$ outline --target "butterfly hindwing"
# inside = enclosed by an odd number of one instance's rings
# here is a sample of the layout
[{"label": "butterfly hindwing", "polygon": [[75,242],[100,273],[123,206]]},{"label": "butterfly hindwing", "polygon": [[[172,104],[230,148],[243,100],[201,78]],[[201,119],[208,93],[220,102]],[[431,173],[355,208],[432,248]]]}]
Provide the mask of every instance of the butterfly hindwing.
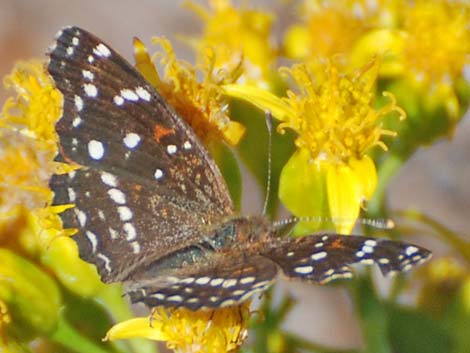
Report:
[{"label": "butterfly hindwing", "polygon": [[200,264],[196,264],[179,271],[171,271],[161,275],[158,279],[140,280],[138,286],[129,291],[132,302],[143,302],[151,307],[161,305],[165,306],[184,307],[194,310],[201,308],[213,308],[237,305],[251,298],[254,294],[264,292],[273,282],[278,270],[278,266],[266,257],[258,256],[245,256],[241,253],[235,253],[228,258],[224,255],[215,256]]},{"label": "butterfly hindwing", "polygon": [[362,263],[370,265],[376,263],[385,275],[392,272],[401,272],[409,270],[412,266],[423,262],[430,257],[430,252],[423,248],[404,242],[359,236],[350,236],[334,234],[326,234],[322,235],[314,235],[297,238],[284,239],[269,248],[265,255],[277,263],[288,277],[302,279],[322,284],[337,278],[348,278],[352,277],[350,265]]}]

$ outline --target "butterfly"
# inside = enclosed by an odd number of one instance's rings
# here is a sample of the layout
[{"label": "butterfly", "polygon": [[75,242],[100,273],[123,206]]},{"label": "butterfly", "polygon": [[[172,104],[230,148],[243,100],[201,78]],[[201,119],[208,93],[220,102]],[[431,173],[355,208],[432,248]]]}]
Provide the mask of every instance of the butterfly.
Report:
[{"label": "butterfly", "polygon": [[266,290],[280,273],[291,278],[322,284],[337,278],[352,277],[351,264],[377,264],[384,274],[396,271],[405,271],[431,257],[428,250],[408,243],[376,238],[325,233],[296,238],[281,236],[279,229],[264,216],[245,216],[237,213],[224,180],[216,164],[191,128],[147,81],[139,72],[105,42],[79,27],[67,27],[59,32],[50,50],[47,68],[63,98],[63,114],[55,126],[59,139],[58,161],[80,165],[79,169],[51,178],[50,185],[54,193],[53,205],[75,204],[60,215],[64,228],[78,228],[78,233],[72,237],[77,242],[81,258],[95,265],[104,283],[122,282],[127,285],[131,300],[151,306],[185,307],[193,310],[237,305]]}]

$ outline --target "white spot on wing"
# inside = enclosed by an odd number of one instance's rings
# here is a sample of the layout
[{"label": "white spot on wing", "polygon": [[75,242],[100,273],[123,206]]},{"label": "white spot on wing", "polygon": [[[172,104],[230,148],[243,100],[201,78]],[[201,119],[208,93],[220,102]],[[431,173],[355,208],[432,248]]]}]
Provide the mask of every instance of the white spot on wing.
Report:
[{"label": "white spot on wing", "polygon": [[69,200],[73,203],[76,199],[76,194],[72,187],[71,189],[69,186],[68,191]]},{"label": "white spot on wing", "polygon": [[91,82],[94,78],[94,74],[91,71],[87,70],[82,70],[82,74],[84,78],[90,80]]},{"label": "white spot on wing", "polygon": [[77,111],[81,111],[83,108],[83,102],[82,98],[77,95],[75,95],[74,98],[75,108],[76,106]]},{"label": "white spot on wing", "polygon": [[132,223],[125,223],[123,227],[123,228],[126,233],[126,240],[128,241],[132,241],[136,239],[136,230]]},{"label": "white spot on wing", "polygon": [[375,247],[377,245],[377,241],[372,239],[368,239],[370,240],[367,240],[363,243],[366,245],[371,247]]},{"label": "white spot on wing", "polygon": [[246,284],[254,282],[256,278],[252,276],[248,276],[250,277],[245,277],[240,279],[240,283],[242,284]]},{"label": "white spot on wing", "polygon": [[109,173],[103,172],[101,174],[101,180],[107,185],[112,187],[116,187],[117,185],[117,180],[115,176]]},{"label": "white spot on wing", "polygon": [[112,228],[108,228],[110,235],[112,239],[117,239],[119,235],[116,230],[115,230]]},{"label": "white spot on wing", "polygon": [[125,222],[131,220],[133,215],[131,210],[126,206],[120,206],[119,208],[118,206],[118,211],[121,221]]},{"label": "white spot on wing", "polygon": [[86,231],[85,233],[92,247],[92,252],[95,253],[97,249],[98,241],[97,235],[90,231]]},{"label": "white spot on wing", "polygon": [[138,101],[139,98],[137,94],[133,91],[129,89],[122,89],[120,92],[121,96],[125,99],[131,101]]},{"label": "white spot on wing", "polygon": [[327,257],[327,253],[324,251],[316,253],[315,253],[311,255],[311,259],[317,261],[318,261]]},{"label": "white spot on wing", "polygon": [[150,91],[149,93],[145,88],[138,86],[135,91],[140,98],[147,101],[150,101],[151,97]]},{"label": "white spot on wing", "polygon": [[174,145],[169,145],[168,144],[167,149],[168,154],[172,155],[176,153],[177,151],[177,147]]},{"label": "white spot on wing", "polygon": [[104,262],[104,265],[107,272],[110,273],[112,269],[111,268],[111,262],[109,258],[103,254],[98,252],[97,257],[100,259]]},{"label": "white spot on wing", "polygon": [[125,195],[121,190],[114,188],[108,190],[108,194],[113,201],[119,204],[124,204],[126,203],[126,199]]},{"label": "white spot on wing", "polygon": [[76,128],[77,127],[82,123],[82,119],[78,116],[77,116],[73,119],[72,124],[72,126]]},{"label": "white spot on wing", "polygon": [[214,286],[218,286],[224,282],[224,279],[222,278],[215,278],[217,279],[213,279],[210,283],[210,285],[216,287]]},{"label": "white spot on wing", "polygon": [[88,144],[88,152],[91,158],[97,160],[103,158],[105,152],[103,144],[99,141],[95,140],[91,140]]},{"label": "white spot on wing", "polygon": [[164,294],[160,293],[153,293],[155,294],[151,294],[150,297],[157,298],[155,299],[161,300],[165,299],[166,296]]},{"label": "white spot on wing", "polygon": [[294,270],[296,273],[303,274],[309,274],[313,272],[314,267],[309,265],[307,266],[299,266],[294,268]]},{"label": "white spot on wing", "polygon": [[73,37],[72,39],[72,43],[75,47],[76,46],[79,44],[79,39],[77,37]]},{"label": "white spot on wing", "polygon": [[208,283],[209,283],[210,279],[209,277],[201,277],[196,279],[195,283],[199,285],[204,285]]},{"label": "white spot on wing", "polygon": [[98,95],[98,91],[96,86],[90,83],[87,83],[83,85],[84,90],[87,96],[91,97],[95,97]]},{"label": "white spot on wing", "polygon": [[111,54],[111,52],[109,48],[102,43],[100,43],[93,49],[93,53],[98,56],[103,57],[109,57]]},{"label": "white spot on wing", "polygon": [[183,301],[183,297],[179,295],[173,295],[166,298],[167,301],[177,302],[181,302]]},{"label": "white spot on wing", "polygon": [[87,59],[90,64],[94,62],[95,59],[94,58],[92,55],[89,55]]},{"label": "white spot on wing", "polygon": [[366,254],[362,251],[357,251],[355,255],[356,255],[356,257],[360,258],[364,256]]},{"label": "white spot on wing", "polygon": [[83,227],[85,226],[87,219],[87,218],[86,214],[82,211],[76,208],[74,211],[78,219],[80,226]]},{"label": "white spot on wing", "polygon": [[138,134],[134,133],[128,133],[123,140],[124,144],[129,148],[134,148],[138,145],[141,140],[140,136]]},{"label": "white spot on wing", "polygon": [[410,256],[417,252],[418,252],[419,249],[417,247],[413,246],[408,246],[405,250],[405,254],[408,256]]},{"label": "white spot on wing", "polygon": [[131,243],[132,249],[134,254],[136,254],[140,253],[141,249],[140,244],[136,241],[135,241]]},{"label": "white spot on wing", "polygon": [[160,169],[156,169],[154,175],[155,179],[160,180],[158,179],[162,178],[163,174],[163,171]]},{"label": "white spot on wing", "polygon": [[188,150],[192,148],[192,146],[190,142],[189,141],[185,141],[184,145],[183,143],[183,148],[186,150]]},{"label": "white spot on wing", "polygon": [[103,221],[107,220],[106,219],[104,212],[102,210],[98,210],[98,217]]},{"label": "white spot on wing", "polygon": [[117,95],[115,96],[114,96],[113,100],[116,105],[120,106],[124,104],[124,100],[121,96]]},{"label": "white spot on wing", "polygon": [[73,55],[74,49],[73,47],[69,47],[66,49],[66,53],[68,57],[69,56]]},{"label": "white spot on wing", "polygon": [[229,279],[225,280],[222,286],[224,288],[229,288],[236,285],[238,281],[235,279]]}]

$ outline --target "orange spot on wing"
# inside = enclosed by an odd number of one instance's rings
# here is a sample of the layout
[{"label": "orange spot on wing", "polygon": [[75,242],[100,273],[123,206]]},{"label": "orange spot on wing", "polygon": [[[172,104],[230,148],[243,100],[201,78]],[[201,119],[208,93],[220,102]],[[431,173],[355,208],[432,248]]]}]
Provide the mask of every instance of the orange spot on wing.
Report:
[{"label": "orange spot on wing", "polygon": [[340,239],[335,239],[331,244],[331,248],[343,248],[342,240]]},{"label": "orange spot on wing", "polygon": [[154,137],[158,143],[159,141],[160,143],[160,139],[168,135],[173,134],[175,133],[174,129],[170,129],[165,127],[165,126],[157,124],[154,128]]},{"label": "orange spot on wing", "polygon": [[133,186],[136,191],[141,191],[142,187],[142,185],[138,184],[134,184],[134,186]]}]

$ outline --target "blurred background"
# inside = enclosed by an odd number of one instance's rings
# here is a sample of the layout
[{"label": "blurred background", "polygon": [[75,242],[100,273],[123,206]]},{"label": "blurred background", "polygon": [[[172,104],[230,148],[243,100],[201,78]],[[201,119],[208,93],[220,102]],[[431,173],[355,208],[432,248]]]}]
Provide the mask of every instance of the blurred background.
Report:
[{"label": "blurred background", "polygon": [[[193,61],[190,49],[175,38],[177,34],[190,35],[198,32],[201,28],[201,23],[195,14],[183,7],[181,1],[161,0],[138,0],[134,1],[112,0],[99,1],[89,0],[73,1],[51,0],[0,0],[0,77],[9,73],[17,60],[43,57],[56,32],[64,25],[78,25],[96,34],[124,55],[127,59],[132,60],[132,39],[135,35],[148,44],[152,35],[165,36],[171,40],[178,57]],[[389,192],[392,208],[414,208],[443,223],[466,239],[470,241],[469,221],[470,199],[470,123],[468,114],[461,122],[452,139],[445,139],[427,148],[421,148],[393,180]],[[353,348],[361,345],[361,335],[352,306],[344,290],[339,286],[316,287],[305,284],[281,282],[276,291],[290,293],[298,302],[285,324],[285,328],[319,343],[339,348]],[[245,172],[243,208],[244,213],[255,213],[261,210],[263,201],[250,175]],[[294,2],[280,1],[250,1],[253,7],[268,8],[273,14],[280,13],[285,21],[294,15]],[[0,86],[0,100],[4,102],[7,92]],[[441,250],[430,243],[431,250],[438,256]],[[284,26],[283,22],[275,26]]]}]

